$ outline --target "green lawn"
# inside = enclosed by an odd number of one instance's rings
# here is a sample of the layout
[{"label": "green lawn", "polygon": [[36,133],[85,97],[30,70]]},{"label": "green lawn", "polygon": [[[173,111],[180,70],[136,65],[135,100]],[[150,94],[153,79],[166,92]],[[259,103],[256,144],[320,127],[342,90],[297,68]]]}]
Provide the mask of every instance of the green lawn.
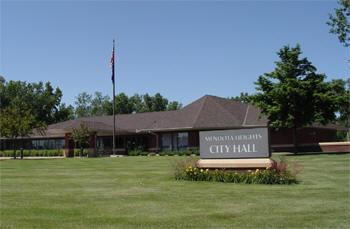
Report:
[{"label": "green lawn", "polygon": [[350,228],[350,154],[321,154],[314,155],[288,156],[290,160],[299,162],[305,169],[299,176],[300,183],[293,185],[257,185],[180,181],[174,181],[172,167],[175,161],[185,157],[126,157],[120,158],[78,159],[10,160],[0,160],[1,182],[1,228],[85,228],[253,228]]}]

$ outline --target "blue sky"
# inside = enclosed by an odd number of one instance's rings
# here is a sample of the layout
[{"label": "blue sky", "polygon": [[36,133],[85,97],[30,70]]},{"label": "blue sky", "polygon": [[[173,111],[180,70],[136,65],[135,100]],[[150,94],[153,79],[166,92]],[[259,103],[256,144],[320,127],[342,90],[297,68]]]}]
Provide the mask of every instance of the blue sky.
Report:
[{"label": "blue sky", "polygon": [[328,76],[327,80],[349,77],[348,62],[350,51],[339,43],[336,36],[328,33],[330,27],[325,24],[331,11],[337,6],[336,1],[161,1],[1,1],[1,57],[0,74],[7,80],[20,80],[32,82],[49,81],[64,92],[63,103],[72,104],[77,93],[99,91],[112,96],[111,71],[109,67],[112,45],[112,39],[116,38],[116,93],[124,92],[128,95],[160,92],[166,99],[179,101],[185,105],[206,94],[224,97],[235,96],[242,92],[255,93],[254,81],[263,73],[273,71],[277,57],[276,53],[283,45],[300,43],[304,55],[315,65],[319,73],[324,73]]}]

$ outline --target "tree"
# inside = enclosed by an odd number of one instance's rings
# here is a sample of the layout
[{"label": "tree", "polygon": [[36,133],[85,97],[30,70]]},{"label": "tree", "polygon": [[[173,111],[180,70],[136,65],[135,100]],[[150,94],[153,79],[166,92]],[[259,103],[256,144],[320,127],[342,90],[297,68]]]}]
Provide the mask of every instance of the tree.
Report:
[{"label": "tree", "polygon": [[297,129],[306,126],[311,125],[316,122],[324,125],[335,120],[335,112],[337,109],[337,103],[338,97],[332,88],[332,84],[323,81],[327,77],[323,74],[317,74],[316,69],[307,58],[298,58],[302,54],[299,44],[292,48],[285,46],[277,53],[281,61],[275,61],[276,66],[273,72],[264,74],[264,76],[260,76],[255,84],[257,85],[256,89],[261,92],[251,97],[254,105],[261,109],[262,113],[267,115],[269,119],[269,126],[273,127],[277,129],[284,127],[293,129],[293,142],[296,153],[297,149],[296,133]]},{"label": "tree", "polygon": [[[171,103],[159,93],[158,93],[153,96],[151,96],[147,93],[143,95],[135,94],[129,98],[125,93],[121,93],[115,96],[115,114],[125,114],[138,113],[159,111],[174,110],[180,109],[182,105],[176,101],[172,101]],[[103,96],[101,92],[95,92],[95,97],[85,92],[79,94],[76,98],[75,104],[76,106],[75,111],[76,117],[89,117],[105,115],[113,115],[113,100],[109,100],[109,96]]]},{"label": "tree", "polygon": [[350,122],[350,79],[349,77],[346,81],[342,79],[340,79],[332,80],[333,89],[336,94],[338,95],[338,99],[337,101],[338,105],[337,112],[338,116],[337,117],[337,124],[342,126],[347,127],[348,131],[337,131],[337,138],[340,140],[344,140],[349,141],[350,133],[349,134]]},{"label": "tree", "polygon": [[83,149],[89,142],[89,133],[87,125],[81,124],[80,129],[76,128],[73,128],[72,134],[71,137],[74,142],[80,147],[80,155],[78,156],[82,157],[83,153]]},{"label": "tree", "polygon": [[147,93],[142,96],[144,109],[143,112],[152,112],[153,106],[153,100],[152,96],[151,96]]},{"label": "tree", "polygon": [[74,113],[74,107],[71,105],[67,106],[65,105],[67,104],[63,103],[58,106],[58,108],[59,112],[54,113],[53,117],[54,117],[55,122],[61,122],[73,119],[75,118]]},{"label": "tree", "polygon": [[158,93],[157,93],[153,96],[151,96],[147,93],[142,96],[143,100],[143,112],[150,112],[159,111],[163,111],[167,110],[168,102],[168,100]]},{"label": "tree", "polygon": [[67,107],[61,104],[62,92],[59,88],[54,89],[49,82],[45,83],[41,82],[37,83],[29,83],[21,81],[11,81],[7,82],[3,77],[0,77],[0,109],[4,109],[7,107],[19,107],[23,110],[30,110],[35,116],[36,122],[43,122],[47,124],[47,125],[71,118],[72,107]]},{"label": "tree", "polygon": [[115,98],[115,114],[129,114],[133,112],[133,106],[131,102],[128,97],[123,93],[119,93]]},{"label": "tree", "polygon": [[239,96],[237,96],[229,98],[231,100],[240,102],[245,103],[250,103],[251,101],[251,95],[250,95],[247,93],[245,93],[241,92]]},{"label": "tree", "polygon": [[339,3],[340,8],[335,8],[334,11],[334,15],[330,14],[329,15],[329,21],[326,22],[331,28],[329,32],[338,35],[338,38],[341,43],[346,47],[350,46],[350,36],[349,38],[350,30],[350,23],[349,19],[350,13],[350,0],[338,0],[338,5]]},{"label": "tree", "polygon": [[346,79],[348,80],[338,79],[332,80],[333,89],[334,91],[338,96],[338,107],[337,111],[339,115],[337,119],[340,122],[346,127],[350,127],[350,78]]},{"label": "tree", "polygon": [[38,122],[35,117],[30,110],[22,110],[16,107],[7,107],[2,109],[0,113],[0,136],[3,137],[9,138],[13,140],[13,144],[14,156],[15,157],[16,148],[15,145],[15,140],[19,137],[23,137],[27,136],[32,133],[33,129],[36,129],[39,133],[43,134],[43,133],[47,125],[43,122]]},{"label": "tree", "polygon": [[112,114],[112,103],[110,102],[110,98],[108,95],[104,96],[101,92],[96,91],[93,95],[86,93],[88,92],[83,92],[77,95],[75,103],[74,101],[74,103],[76,106],[75,110],[75,114],[78,118],[81,117],[90,117],[108,115]]},{"label": "tree", "polygon": [[167,110],[170,111],[174,110],[178,110],[182,108],[182,104],[176,101],[173,101],[169,103],[167,107]]},{"label": "tree", "polygon": [[138,113],[146,112],[145,111],[145,107],[143,101],[143,96],[138,94],[135,94],[129,98],[131,105],[132,103],[133,108],[133,112]]},{"label": "tree", "polygon": [[92,96],[89,94],[85,92],[78,94],[77,98],[76,96],[76,101],[74,102],[75,106],[76,104],[75,113],[78,118],[81,117],[91,117],[92,112],[92,108],[91,104],[92,100]]},{"label": "tree", "polygon": [[164,98],[163,97],[163,96],[159,94],[161,93],[156,93],[152,99],[153,101],[151,111],[165,111],[167,108],[168,103],[168,99]]},{"label": "tree", "polygon": [[94,98],[91,101],[91,116],[100,116],[107,115],[108,111],[108,103],[110,102],[110,98],[108,95],[104,96],[103,96],[101,92],[96,91],[95,94]]},{"label": "tree", "polygon": [[[133,113],[133,106],[132,101],[128,96],[123,93],[121,93],[115,96],[115,114],[128,114]],[[106,110],[108,115],[112,115],[113,113],[113,100],[106,102]]]}]

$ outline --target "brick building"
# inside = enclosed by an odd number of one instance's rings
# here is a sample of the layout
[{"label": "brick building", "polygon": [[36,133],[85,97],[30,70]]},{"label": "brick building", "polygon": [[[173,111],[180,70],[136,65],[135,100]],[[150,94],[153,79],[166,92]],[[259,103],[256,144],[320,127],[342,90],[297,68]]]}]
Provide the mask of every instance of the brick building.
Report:
[{"label": "brick building", "polygon": [[[199,131],[212,130],[265,127],[267,126],[268,120],[266,116],[259,117],[261,111],[252,105],[238,102],[214,96],[206,95],[181,109],[174,111],[155,112],[132,114],[116,115],[115,145],[118,154],[124,154],[134,149],[140,149],[151,152],[167,151],[171,150],[174,151],[188,149],[199,149]],[[51,125],[49,125],[45,135],[41,136],[35,133],[24,140],[24,148],[64,148],[67,154],[73,151],[74,145],[70,137],[73,128],[79,128],[81,124],[86,125],[90,131],[89,148],[89,153],[92,154],[98,150],[102,150],[106,153],[111,153],[112,147],[113,116],[102,116],[98,117],[79,118]],[[318,142],[330,142],[334,141],[337,127],[333,125],[315,126],[298,129],[297,134],[297,138],[299,150],[314,151],[320,151]],[[272,151],[288,151],[293,150],[291,129],[284,128],[279,130],[270,130],[270,142]],[[9,140],[2,139],[2,149],[11,148]]]}]

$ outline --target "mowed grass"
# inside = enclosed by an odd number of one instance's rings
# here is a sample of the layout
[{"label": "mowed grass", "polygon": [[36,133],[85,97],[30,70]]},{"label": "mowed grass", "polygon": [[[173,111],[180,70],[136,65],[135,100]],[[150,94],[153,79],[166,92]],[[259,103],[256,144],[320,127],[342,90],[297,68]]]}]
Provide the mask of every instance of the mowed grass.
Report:
[{"label": "mowed grass", "polygon": [[350,228],[350,154],[321,154],[317,155],[287,156],[289,160],[299,162],[304,168],[299,177],[300,183],[292,185],[258,185],[202,182],[176,181],[173,177],[173,165],[176,160],[181,160],[186,157],[147,157],[51,159],[37,160],[0,160],[1,178],[1,228],[85,228],[253,228]]}]

